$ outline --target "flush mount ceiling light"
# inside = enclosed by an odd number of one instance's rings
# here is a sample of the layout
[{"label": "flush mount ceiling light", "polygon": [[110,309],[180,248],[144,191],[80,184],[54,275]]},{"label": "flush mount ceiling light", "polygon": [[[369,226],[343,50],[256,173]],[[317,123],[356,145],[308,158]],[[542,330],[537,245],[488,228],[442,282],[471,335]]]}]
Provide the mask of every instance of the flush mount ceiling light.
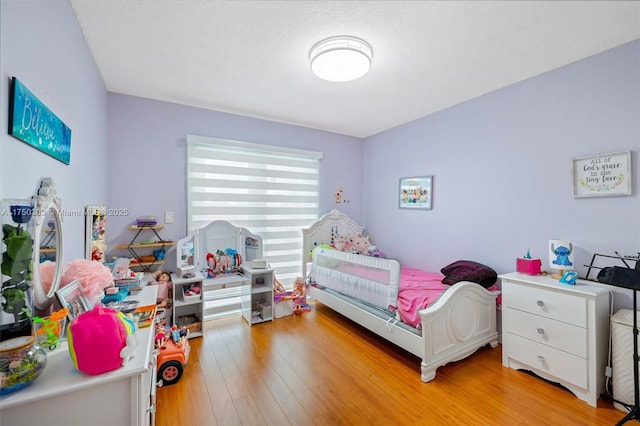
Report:
[{"label": "flush mount ceiling light", "polygon": [[373,54],[371,46],[365,41],[359,38],[351,36],[338,36],[325,39],[315,44],[311,49],[309,55],[312,70],[315,75],[322,79],[334,82],[344,82],[354,80],[359,78],[366,74],[370,68]]}]

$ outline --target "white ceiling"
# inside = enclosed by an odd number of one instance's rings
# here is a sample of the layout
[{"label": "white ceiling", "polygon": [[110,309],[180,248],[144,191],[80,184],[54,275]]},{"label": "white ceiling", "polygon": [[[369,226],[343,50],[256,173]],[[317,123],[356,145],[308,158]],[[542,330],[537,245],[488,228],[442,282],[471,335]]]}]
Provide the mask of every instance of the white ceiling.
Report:
[{"label": "white ceiling", "polygon": [[[640,1],[256,1],[168,0],[70,0],[85,37],[108,91],[243,115],[360,137],[366,137],[625,43],[640,38]],[[354,35],[367,40],[374,49],[373,65],[369,73],[361,79],[346,83],[332,83],[320,80],[311,73],[308,58],[309,50],[318,40],[335,35]]]}]

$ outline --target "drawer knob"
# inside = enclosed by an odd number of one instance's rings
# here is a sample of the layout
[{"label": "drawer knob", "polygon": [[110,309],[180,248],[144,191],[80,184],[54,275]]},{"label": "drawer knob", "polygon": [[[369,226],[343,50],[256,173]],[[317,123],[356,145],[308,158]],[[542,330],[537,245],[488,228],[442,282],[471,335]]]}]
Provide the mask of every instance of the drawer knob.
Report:
[{"label": "drawer knob", "polygon": [[544,363],[544,357],[540,355],[538,356],[537,357],[538,361],[542,363],[543,361]]},{"label": "drawer knob", "polygon": [[540,335],[544,334],[544,329],[540,328],[537,329],[538,334],[542,334]]},{"label": "drawer knob", "polygon": [[537,305],[541,307],[544,306],[544,302],[540,300],[539,300],[535,303],[537,303]]}]

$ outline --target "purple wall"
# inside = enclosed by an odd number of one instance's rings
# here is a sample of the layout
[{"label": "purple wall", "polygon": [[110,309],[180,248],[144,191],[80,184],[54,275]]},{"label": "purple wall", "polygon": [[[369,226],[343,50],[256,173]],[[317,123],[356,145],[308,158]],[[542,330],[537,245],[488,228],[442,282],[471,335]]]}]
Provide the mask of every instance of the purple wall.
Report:
[{"label": "purple wall", "polygon": [[[109,94],[109,186],[110,190],[109,208],[129,210],[129,216],[109,217],[109,245],[128,242],[132,235],[125,228],[139,216],[148,215],[156,216],[164,224],[164,211],[174,211],[175,223],[166,225],[161,236],[174,241],[186,235],[186,138],[188,134],[324,152],[320,170],[320,213],[337,207],[357,220],[362,221],[362,139],[229,114],[116,94]],[[335,204],[334,194],[340,186],[344,191],[344,198],[351,200],[348,204]],[[172,249],[167,256],[169,270],[175,266],[175,253]],[[121,250],[114,255],[126,255]]]},{"label": "purple wall", "polygon": [[[63,218],[63,234],[65,242],[65,261],[84,256],[84,207],[88,204],[107,203],[107,94],[68,0],[33,1],[17,0],[1,0],[0,5],[0,136],[0,198],[28,198],[35,193],[42,177],[49,176],[54,178],[65,214]],[[14,75],[72,130],[70,165],[66,165],[7,134],[9,81]]]},{"label": "purple wall", "polygon": [[[321,164],[321,213],[337,207],[367,226],[374,242],[406,265],[436,270],[456,259],[471,259],[489,264],[501,273],[514,270],[515,258],[530,249],[532,254],[543,258],[546,266],[546,245],[549,237],[571,238],[576,246],[576,264],[587,264],[593,252],[635,254],[640,248],[640,206],[637,155],[640,149],[640,41],[636,41],[363,140],[261,120],[115,94],[107,95],[68,0],[1,0],[0,5],[0,127],[6,130],[9,80],[15,75],[72,129],[71,166],[64,165],[3,132],[0,136],[0,198],[24,198],[33,194],[41,177],[53,176],[65,209],[78,212],[88,204],[105,203],[110,209],[128,209],[128,216],[110,216],[108,228],[110,245],[129,241],[125,227],[141,215],[155,215],[162,219],[165,211],[175,211],[175,224],[168,225],[163,236],[175,240],[186,232],[185,175],[186,135],[190,134],[321,151],[325,154]],[[570,171],[572,157],[624,150],[633,150],[633,196],[572,199]],[[434,174],[434,210],[410,211],[397,209],[398,178]],[[65,260],[84,256],[84,219],[80,216],[64,216]],[[333,195],[341,187],[350,204],[335,205]],[[615,303],[630,306],[630,296],[624,293]]]},{"label": "purple wall", "polygon": [[[594,252],[636,255],[640,249],[640,204],[637,154],[640,150],[640,41],[636,41],[368,138],[364,146],[364,171],[365,223],[375,243],[392,257],[397,257],[404,265],[436,270],[458,259],[475,260],[490,265],[500,273],[514,271],[516,257],[524,255],[528,249],[547,266],[547,242],[549,238],[568,238],[574,240],[576,263],[582,276]],[[571,159],[580,155],[632,150],[632,196],[574,198],[571,194]],[[398,209],[397,193],[400,177],[434,175],[434,208],[431,212]],[[617,304],[630,300],[628,294],[616,299]]]}]

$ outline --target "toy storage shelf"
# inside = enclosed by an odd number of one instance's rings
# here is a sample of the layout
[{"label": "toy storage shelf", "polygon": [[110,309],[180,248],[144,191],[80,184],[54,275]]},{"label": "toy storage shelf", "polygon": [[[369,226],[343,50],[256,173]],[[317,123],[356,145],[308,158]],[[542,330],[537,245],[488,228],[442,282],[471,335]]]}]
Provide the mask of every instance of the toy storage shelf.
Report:
[{"label": "toy storage shelf", "polygon": [[251,268],[242,264],[242,271],[247,281],[243,284],[241,292],[242,316],[250,325],[252,325],[273,320],[273,310],[274,300],[273,293],[274,271],[268,268],[264,269]]},{"label": "toy storage shelf", "polygon": [[[186,325],[189,330],[188,338],[192,338],[202,336],[202,323],[203,319],[202,310],[202,287],[203,279],[199,273],[195,277],[187,278],[181,278],[172,273],[173,293],[173,301],[172,305],[173,313],[173,320],[175,324],[179,326]],[[201,291],[199,297],[186,299],[184,296],[184,289],[194,285],[200,287]]]},{"label": "toy storage shelf", "polygon": [[[135,233],[128,244],[120,244],[115,246],[116,249],[127,249],[132,256],[137,262],[132,262],[129,267],[135,267],[142,268],[144,272],[149,272],[156,266],[164,264],[164,260],[155,259],[151,261],[146,260],[145,257],[153,254],[149,253],[143,255],[142,252],[147,249],[171,247],[176,243],[169,241],[164,241],[157,231],[164,229],[164,225],[144,225],[142,226],[132,225],[127,228]],[[146,243],[136,242],[141,235],[147,231],[151,231],[153,236],[157,238],[157,242],[152,242]]]}]

